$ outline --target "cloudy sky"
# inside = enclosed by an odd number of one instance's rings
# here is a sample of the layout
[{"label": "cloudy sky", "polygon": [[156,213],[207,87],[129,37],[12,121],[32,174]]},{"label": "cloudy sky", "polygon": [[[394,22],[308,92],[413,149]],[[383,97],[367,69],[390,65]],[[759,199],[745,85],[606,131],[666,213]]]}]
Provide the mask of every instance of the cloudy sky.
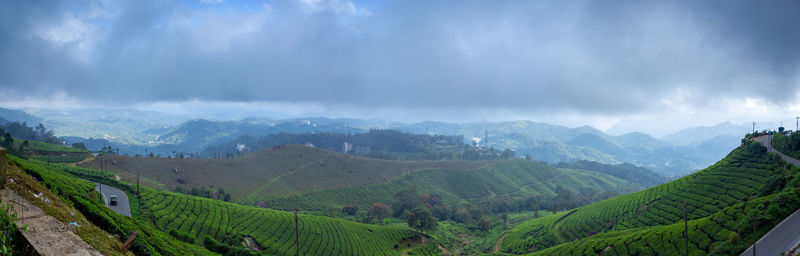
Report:
[{"label": "cloudy sky", "polygon": [[166,110],[201,115],[210,108],[239,113],[285,116],[321,115],[335,117],[378,118],[401,121],[439,120],[444,121],[510,120],[523,119],[573,125],[589,124],[604,129],[634,125],[654,135],[694,125],[707,125],[727,120],[737,122],[785,119],[800,115],[800,1],[751,1],[362,1],[330,0],[246,1],[215,0],[195,1],[0,1],[0,106],[20,108],[111,107]]}]

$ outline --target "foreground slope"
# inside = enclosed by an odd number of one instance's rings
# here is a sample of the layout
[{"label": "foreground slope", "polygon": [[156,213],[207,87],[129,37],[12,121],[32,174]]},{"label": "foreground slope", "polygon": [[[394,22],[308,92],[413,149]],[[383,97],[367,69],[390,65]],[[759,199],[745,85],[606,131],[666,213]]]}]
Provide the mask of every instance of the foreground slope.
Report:
[{"label": "foreground slope", "polygon": [[[744,249],[737,238],[748,235],[731,233],[747,228],[750,222],[742,220],[744,215],[767,216],[754,218],[764,222],[760,228],[762,233],[774,224],[797,208],[797,189],[798,185],[797,171],[774,155],[767,155],[765,146],[749,141],[713,166],[689,176],[639,192],[613,198],[589,205],[552,217],[532,220],[520,225],[507,234],[503,244],[503,251],[516,253],[539,252],[544,255],[591,254],[609,250],[621,255],[642,253],[649,254],[675,254],[677,249],[682,248],[683,203],[688,207],[690,238],[690,251],[703,254],[714,253],[727,253]],[[750,197],[757,198],[745,204],[740,203]],[[783,180],[786,190],[778,180]],[[539,251],[560,244],[559,246]]]},{"label": "foreground slope", "polygon": [[[118,236],[121,241],[125,241],[134,231],[139,234],[132,244],[131,251],[138,255],[217,255],[197,245],[184,243],[170,236],[139,220],[120,215],[105,207],[99,202],[91,198],[90,196],[95,187],[93,183],[80,179],[65,171],[75,171],[71,167],[64,165],[57,165],[36,161],[31,161],[12,156],[8,159],[21,169],[51,190],[63,200],[67,201],[82,213],[90,221],[107,232]],[[100,175],[107,175],[95,170],[84,170],[84,172]]]}]

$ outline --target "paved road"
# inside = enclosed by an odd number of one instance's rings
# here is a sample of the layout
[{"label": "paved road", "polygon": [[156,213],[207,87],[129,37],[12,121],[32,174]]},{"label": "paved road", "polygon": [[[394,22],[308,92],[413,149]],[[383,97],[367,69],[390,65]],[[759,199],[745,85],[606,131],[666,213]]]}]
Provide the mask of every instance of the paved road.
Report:
[{"label": "paved road", "polygon": [[[765,235],[758,240],[756,244],[756,251],[757,255],[766,255],[764,256],[780,255],[784,252],[789,250],[800,240],[800,210],[798,210],[792,214],[777,225]],[[796,166],[800,167],[800,162],[796,159],[787,156],[781,153],[776,151],[770,145],[771,135],[766,135],[755,138],[757,141],[767,146],[770,152],[774,152],[780,155],[786,161]],[[741,254],[741,256],[749,255],[753,255],[753,250],[752,246]]]},{"label": "paved road", "polygon": [[[95,182],[96,186],[95,190],[100,191],[103,196],[106,206],[118,213],[125,216],[131,216],[131,214],[128,197],[124,192],[118,189],[108,185],[96,183]],[[109,195],[116,195],[118,199],[118,204],[115,206],[109,205]]]},{"label": "paved road", "polygon": [[764,135],[756,138],[754,139],[759,142],[763,144],[768,148],[769,152],[773,152],[778,154],[784,160],[794,165],[795,166],[800,167],[800,160],[790,157],[776,150],[772,147],[770,142],[772,137],[772,135]]}]

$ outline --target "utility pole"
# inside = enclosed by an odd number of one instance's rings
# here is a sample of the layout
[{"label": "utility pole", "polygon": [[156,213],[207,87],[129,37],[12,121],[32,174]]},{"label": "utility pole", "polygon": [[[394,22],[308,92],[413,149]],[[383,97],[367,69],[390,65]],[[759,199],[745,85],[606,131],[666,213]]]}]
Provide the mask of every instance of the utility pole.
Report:
[{"label": "utility pole", "polygon": [[684,223],[685,229],[684,233],[685,247],[685,255],[688,256],[689,254],[688,234],[688,215],[687,204],[684,200],[683,204],[684,218]]},{"label": "utility pole", "polygon": [[797,129],[800,129],[800,117],[796,117],[796,127],[795,132],[799,130]]},{"label": "utility pole", "polygon": [[753,256],[756,256],[756,250],[757,240],[758,238],[756,233],[757,229],[757,223],[753,220],[751,218],[751,222],[753,225]]},{"label": "utility pole", "polygon": [[[753,225],[753,246],[752,244],[753,252],[753,256],[757,255],[756,254],[756,244],[757,240],[756,231],[756,224],[751,215],[750,221]],[[746,214],[746,210],[747,202],[751,199],[749,198],[745,198],[743,199],[744,203],[742,210],[743,214]],[[743,231],[745,230],[740,230]]]},{"label": "utility pole", "polygon": [[296,226],[295,229],[296,237],[296,255],[298,256],[300,255],[299,244],[299,228],[298,213],[298,209],[295,209],[295,222]]},{"label": "utility pole", "polygon": [[754,134],[755,132],[755,122],[752,123],[753,129],[753,130],[751,134]]},{"label": "utility pole", "polygon": [[489,145],[488,147],[488,128],[485,128],[485,137],[484,142],[485,140],[484,144],[487,149],[488,149]]},{"label": "utility pole", "polygon": [[138,171],[137,174],[137,199],[140,199],[140,187],[139,185],[140,181],[140,177],[141,171]]}]

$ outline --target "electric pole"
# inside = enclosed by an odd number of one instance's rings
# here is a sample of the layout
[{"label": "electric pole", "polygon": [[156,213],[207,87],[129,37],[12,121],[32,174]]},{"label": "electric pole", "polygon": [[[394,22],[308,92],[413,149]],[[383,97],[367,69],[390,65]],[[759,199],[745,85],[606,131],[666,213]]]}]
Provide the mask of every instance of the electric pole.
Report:
[{"label": "electric pole", "polygon": [[799,130],[797,129],[800,129],[800,117],[796,117],[796,127],[795,132]]},{"label": "electric pole", "polygon": [[753,125],[753,129],[752,134],[756,133],[755,132],[755,122],[753,122],[752,125]]},{"label": "electric pole", "polygon": [[141,171],[138,171],[137,174],[137,181],[136,179],[137,185],[137,199],[140,199],[140,187],[139,185],[140,181],[140,177]]},{"label": "electric pole", "polygon": [[296,237],[296,255],[298,256],[300,255],[299,244],[299,228],[298,213],[298,209],[295,209],[295,222],[296,226],[295,229]]},{"label": "electric pole", "polygon": [[487,149],[488,149],[488,128],[485,128],[485,135],[484,142],[485,140],[484,144]]},{"label": "electric pole", "polygon": [[684,223],[685,229],[684,233],[685,247],[685,255],[688,256],[689,254],[688,232],[688,215],[687,204],[684,200],[683,204],[684,218]]},{"label": "electric pole", "polygon": [[756,250],[757,240],[758,238],[756,232],[757,230],[756,225],[757,225],[756,221],[755,221],[751,219],[751,223],[753,224],[753,256],[756,256]]}]

